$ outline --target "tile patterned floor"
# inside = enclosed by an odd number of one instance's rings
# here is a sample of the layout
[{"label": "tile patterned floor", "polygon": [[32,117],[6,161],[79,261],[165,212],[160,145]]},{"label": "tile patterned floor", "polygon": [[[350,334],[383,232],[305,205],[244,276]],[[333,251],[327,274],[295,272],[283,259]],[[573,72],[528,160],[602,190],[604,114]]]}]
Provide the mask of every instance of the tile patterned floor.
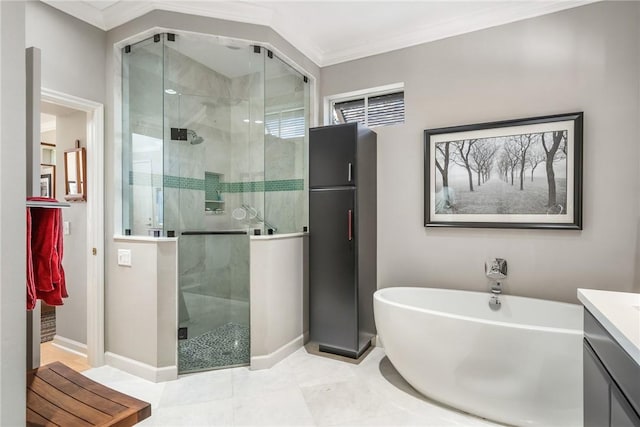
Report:
[{"label": "tile patterned floor", "polygon": [[250,342],[249,327],[232,323],[228,323],[213,330],[196,337],[178,341],[178,367],[180,374],[218,367],[248,364],[250,360]]},{"label": "tile patterned floor", "polygon": [[89,377],[108,386],[146,401],[152,403],[152,417],[142,422],[141,426],[398,426],[496,426],[500,425],[440,405],[421,396],[403,380],[385,356],[383,349],[376,348],[358,365],[310,354],[302,348],[269,370],[251,371],[245,367],[228,369],[180,376],[179,380],[163,383],[152,383],[110,367],[99,367],[83,373]]}]

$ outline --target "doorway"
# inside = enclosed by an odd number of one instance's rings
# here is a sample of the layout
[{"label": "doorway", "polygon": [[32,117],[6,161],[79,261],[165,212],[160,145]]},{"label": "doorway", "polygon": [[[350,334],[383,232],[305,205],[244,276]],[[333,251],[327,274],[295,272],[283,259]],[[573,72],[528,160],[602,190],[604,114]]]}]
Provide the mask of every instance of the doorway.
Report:
[{"label": "doorway", "polygon": [[[58,360],[77,370],[82,370],[103,365],[104,361],[104,168],[104,108],[102,104],[43,88],[41,92],[41,175],[52,175],[50,186],[48,176],[42,180],[44,192],[60,201],[66,201],[71,206],[62,210],[64,250],[63,262],[69,296],[61,307],[51,308],[42,303],[40,328],[45,342],[41,344],[40,365]],[[78,145],[86,149],[86,199],[81,201],[64,200],[69,185],[65,178],[65,151],[75,149]]]},{"label": "doorway", "polygon": [[[87,207],[85,201],[71,202],[69,207],[62,209],[64,258],[62,262],[65,273],[69,297],[64,300],[64,305],[56,307],[47,305],[43,300],[41,304],[41,365],[59,361],[80,372],[89,368],[87,357],[87,271]],[[40,158],[41,167],[40,196],[56,198],[59,202],[67,200],[67,168],[65,153],[69,150],[86,146],[87,138],[86,131],[87,116],[86,112],[47,102],[41,102],[41,119]]]}]

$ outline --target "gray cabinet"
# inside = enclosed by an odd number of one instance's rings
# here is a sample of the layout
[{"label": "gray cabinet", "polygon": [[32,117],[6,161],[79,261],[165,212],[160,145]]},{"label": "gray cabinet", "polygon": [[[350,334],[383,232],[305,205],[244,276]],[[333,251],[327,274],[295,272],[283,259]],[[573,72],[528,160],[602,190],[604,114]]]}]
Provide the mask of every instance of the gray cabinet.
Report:
[{"label": "gray cabinet", "polygon": [[330,345],[335,348],[350,349],[355,345],[353,331],[357,330],[357,308],[356,293],[354,287],[357,282],[356,269],[355,240],[348,238],[350,225],[348,212],[354,212],[354,189],[332,191],[312,191],[309,198],[310,214],[310,303],[311,307],[310,330],[312,340],[323,345]]},{"label": "gray cabinet", "polygon": [[584,357],[583,361],[584,385],[584,427],[640,427],[640,416],[637,412],[640,408],[640,368],[619,345],[596,319],[585,309],[584,325],[585,335],[583,346]]},{"label": "gray cabinet", "polygon": [[[356,166],[356,156],[358,155],[360,161],[367,161],[362,158],[362,150],[358,150],[359,140],[358,131],[365,133],[365,128],[353,123],[342,125],[328,126],[310,129],[309,156],[309,182],[311,188],[332,188],[342,186],[355,186],[357,182],[355,170]],[[370,131],[375,136],[376,134]]]},{"label": "gray cabinet", "polygon": [[310,195],[309,202],[309,323],[311,340],[319,344],[320,350],[356,358],[366,350],[375,334],[375,325],[373,315],[373,294],[376,289],[376,242],[377,224],[376,209],[376,133],[355,123],[310,129],[309,156]]}]

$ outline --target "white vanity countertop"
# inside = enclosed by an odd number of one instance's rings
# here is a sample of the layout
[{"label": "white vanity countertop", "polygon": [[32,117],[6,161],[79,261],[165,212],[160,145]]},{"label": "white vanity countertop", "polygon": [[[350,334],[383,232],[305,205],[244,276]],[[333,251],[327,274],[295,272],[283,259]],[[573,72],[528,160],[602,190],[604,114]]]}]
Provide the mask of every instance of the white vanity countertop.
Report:
[{"label": "white vanity countertop", "polygon": [[632,358],[640,365],[640,294],[587,289],[578,289],[578,298],[595,318],[596,318]]}]

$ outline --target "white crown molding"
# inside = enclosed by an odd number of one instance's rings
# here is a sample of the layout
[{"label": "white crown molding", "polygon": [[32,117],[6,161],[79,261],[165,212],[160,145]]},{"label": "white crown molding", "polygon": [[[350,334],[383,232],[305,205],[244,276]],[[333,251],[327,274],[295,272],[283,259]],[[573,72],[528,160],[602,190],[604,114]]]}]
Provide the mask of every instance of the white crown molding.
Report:
[{"label": "white crown molding", "polygon": [[568,0],[560,2],[540,2],[535,4],[515,2],[500,6],[464,17],[458,17],[454,20],[441,22],[437,25],[433,25],[393,36],[386,35],[374,40],[368,40],[367,43],[329,52],[321,52],[320,56],[322,59],[318,66],[324,67],[383,53],[476,31],[544,15],[596,2],[601,0]]},{"label": "white crown molding", "polygon": [[103,17],[103,30],[108,31],[112,29],[152,11],[156,9],[155,2],[148,1],[121,1],[106,8],[102,11]]},{"label": "white crown molding", "polygon": [[300,20],[296,23],[292,20],[276,16],[275,16],[270,26],[272,29],[304,55],[321,68],[323,61],[322,51],[319,46],[307,37],[304,25],[304,20]]},{"label": "white crown molding", "polygon": [[199,1],[155,1],[121,1],[105,9],[104,14],[105,29],[109,30],[154,10],[161,10],[208,17],[260,25],[270,26],[274,11],[265,7],[253,4],[224,1],[205,2]]},{"label": "white crown molding", "polygon": [[560,11],[595,2],[601,0],[572,0],[525,2],[506,2],[481,12],[458,17],[454,20],[441,22],[437,24],[411,30],[407,29],[396,35],[382,34],[376,39],[367,39],[366,43],[323,51],[313,40],[309,39],[305,30],[306,20],[277,15],[273,8],[259,2],[213,1],[208,2],[171,0],[135,1],[122,0],[106,8],[102,11],[82,1],[40,0],[47,4],[107,31],[154,10],[162,10],[267,26],[271,28],[317,65],[323,67],[441,39]]},{"label": "white crown molding", "polygon": [[104,22],[104,15],[102,11],[84,2],[80,1],[50,0],[40,0],[44,3],[99,28],[106,31],[107,29]]}]

